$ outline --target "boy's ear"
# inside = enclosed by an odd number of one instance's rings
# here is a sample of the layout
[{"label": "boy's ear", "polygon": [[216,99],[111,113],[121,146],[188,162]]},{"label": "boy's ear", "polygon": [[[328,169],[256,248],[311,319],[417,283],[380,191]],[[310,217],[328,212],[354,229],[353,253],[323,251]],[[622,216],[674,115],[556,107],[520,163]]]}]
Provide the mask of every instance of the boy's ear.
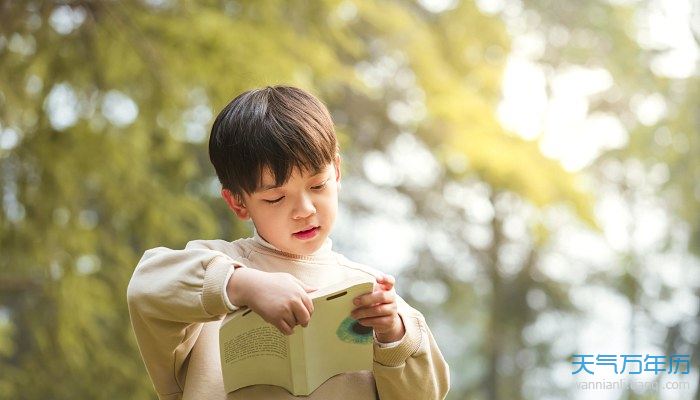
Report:
[{"label": "boy's ear", "polygon": [[228,189],[222,189],[221,194],[230,209],[236,214],[238,218],[242,220],[246,220],[250,218],[248,210],[244,204],[238,200],[236,196]]},{"label": "boy's ear", "polygon": [[336,153],[334,165],[335,165],[336,179],[336,180],[340,185],[341,173],[340,165],[341,163],[341,158],[339,153]]}]

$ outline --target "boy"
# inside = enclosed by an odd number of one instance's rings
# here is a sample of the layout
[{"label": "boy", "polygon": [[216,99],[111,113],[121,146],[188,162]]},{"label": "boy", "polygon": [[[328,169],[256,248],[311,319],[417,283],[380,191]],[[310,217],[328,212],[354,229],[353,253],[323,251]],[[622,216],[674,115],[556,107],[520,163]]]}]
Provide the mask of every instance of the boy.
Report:
[{"label": "boy", "polygon": [[337,212],[337,194],[340,187],[340,159],[332,120],[325,106],[310,94],[294,87],[268,87],[242,93],[222,110],[214,122],[209,143],[210,158],[222,185],[222,195],[231,210],[242,220],[253,220],[254,237],[228,242],[221,240],[190,241],[182,251],[160,247],[146,251],[135,270],[127,291],[131,320],[142,357],[160,399],[295,399],[284,388],[268,385],[254,385],[225,394],[219,356],[218,329],[225,314],[246,305],[285,334],[291,334],[296,325],[306,326],[314,311],[308,293],[352,276],[371,275],[377,283],[373,292],[357,297],[352,315],[361,324],[374,329],[374,370],[336,375],[317,388],[308,399],[441,399],[446,395],[449,385],[449,369],[422,315],[395,294],[394,278],[354,262],[331,250],[330,234]]}]

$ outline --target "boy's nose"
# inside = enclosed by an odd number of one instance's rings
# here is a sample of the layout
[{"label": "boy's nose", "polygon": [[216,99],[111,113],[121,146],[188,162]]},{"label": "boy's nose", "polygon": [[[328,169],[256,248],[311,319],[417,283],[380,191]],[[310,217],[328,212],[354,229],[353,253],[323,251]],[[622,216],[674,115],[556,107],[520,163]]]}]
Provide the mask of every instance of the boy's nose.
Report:
[{"label": "boy's nose", "polygon": [[309,196],[301,196],[293,211],[293,219],[301,219],[306,218],[316,213],[316,209],[311,200]]}]

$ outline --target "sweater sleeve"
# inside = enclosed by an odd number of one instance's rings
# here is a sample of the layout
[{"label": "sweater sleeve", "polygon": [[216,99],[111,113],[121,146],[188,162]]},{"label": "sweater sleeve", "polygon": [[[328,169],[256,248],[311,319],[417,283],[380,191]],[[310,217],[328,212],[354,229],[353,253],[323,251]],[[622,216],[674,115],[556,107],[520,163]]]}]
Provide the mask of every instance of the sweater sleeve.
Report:
[{"label": "sweater sleeve", "polygon": [[183,251],[159,247],[146,251],[134,271],[127,289],[127,301],[132,325],[144,363],[160,399],[177,399],[181,395],[186,374],[188,357],[201,331],[203,323],[220,319],[231,310],[225,293],[226,281],[236,266],[243,266],[239,259],[210,248],[200,242],[189,242]]},{"label": "sweater sleeve", "polygon": [[388,400],[414,398],[423,400],[444,399],[449,389],[449,367],[442,355],[430,331],[422,314],[408,305],[404,300],[397,296],[398,312],[404,324],[406,332],[397,345],[390,347],[383,347],[375,342],[374,347],[374,361],[373,370],[379,396],[383,400]]}]

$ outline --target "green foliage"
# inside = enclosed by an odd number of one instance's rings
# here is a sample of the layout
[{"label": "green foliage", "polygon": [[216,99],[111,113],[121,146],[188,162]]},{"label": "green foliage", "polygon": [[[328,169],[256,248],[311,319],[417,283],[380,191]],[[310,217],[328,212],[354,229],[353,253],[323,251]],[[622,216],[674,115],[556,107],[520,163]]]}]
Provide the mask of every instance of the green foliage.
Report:
[{"label": "green foliage", "polygon": [[[337,127],[346,150],[382,149],[401,130],[412,130],[427,143],[445,166],[455,155],[468,159],[466,170],[447,169],[449,180],[475,176],[499,191],[512,191],[536,205],[569,203],[584,221],[592,222],[589,198],[580,190],[575,177],[541,155],[536,146],[502,130],[493,112],[500,96],[500,79],[510,43],[501,19],[484,16],[470,2],[436,15],[409,1],[361,1],[353,8],[340,1],[164,2],[160,8],[137,1],[72,2],[0,1],[0,130],[12,129],[18,136],[18,144],[0,149],[0,185],[4,193],[0,225],[0,392],[6,398],[131,398],[154,398],[131,331],[125,299],[126,285],[143,251],[156,246],[181,247],[192,238],[236,238],[247,234],[244,226],[236,222],[214,192],[202,131],[188,131],[191,116],[200,105],[214,113],[241,91],[256,86],[284,83],[302,86],[318,94],[334,112],[349,117]],[[64,127],[52,123],[47,97],[61,83],[75,94],[76,120]],[[398,88],[396,75],[390,75],[384,84],[374,86],[361,76],[359,65],[392,62],[413,74],[410,88]],[[387,118],[388,106],[414,88],[424,102],[425,116],[402,125]],[[104,113],[107,94],[120,92],[136,103],[139,118],[125,125],[117,124]],[[49,22],[59,6],[84,14],[84,22],[62,35]],[[358,139],[373,127],[374,136],[366,142]],[[455,310],[470,297],[452,303]],[[208,131],[211,118],[200,129]]]}]

